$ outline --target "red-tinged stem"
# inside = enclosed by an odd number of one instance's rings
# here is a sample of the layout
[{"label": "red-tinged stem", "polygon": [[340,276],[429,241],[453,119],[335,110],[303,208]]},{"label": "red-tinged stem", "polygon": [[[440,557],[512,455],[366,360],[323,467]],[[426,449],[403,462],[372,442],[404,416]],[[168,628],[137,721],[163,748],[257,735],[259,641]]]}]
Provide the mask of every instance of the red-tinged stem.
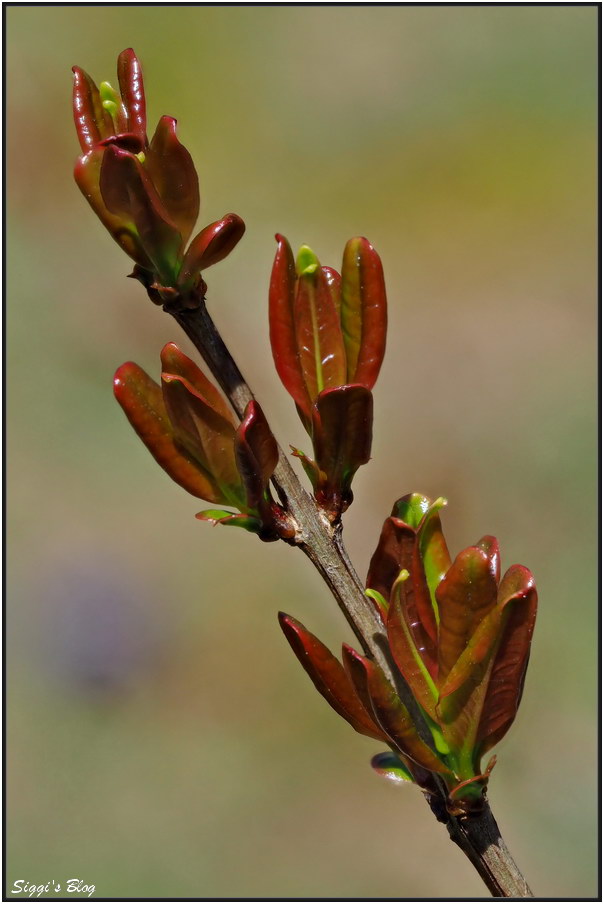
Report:
[{"label": "red-tinged stem", "polygon": [[[365,653],[378,663],[413,716],[418,732],[425,742],[433,747],[433,741],[416,703],[391,661],[383,627],[364,592],[364,587],[355,570],[342,543],[341,528],[332,525],[300,483],[286,455],[279,447],[279,461],[273,479],[276,492],[291,517],[296,536],[289,542],[301,548],[322,576],[346,618]],[[445,805],[446,789],[440,784],[441,798],[429,798],[431,808],[439,820],[446,824],[451,839],[460,847],[477,871],[494,897],[534,897],[504,843],[488,803],[479,815],[456,817],[447,812]],[[246,405],[254,396],[216,328],[202,299],[198,307],[184,311],[169,311],[196,347],[238,415],[242,419]]]}]

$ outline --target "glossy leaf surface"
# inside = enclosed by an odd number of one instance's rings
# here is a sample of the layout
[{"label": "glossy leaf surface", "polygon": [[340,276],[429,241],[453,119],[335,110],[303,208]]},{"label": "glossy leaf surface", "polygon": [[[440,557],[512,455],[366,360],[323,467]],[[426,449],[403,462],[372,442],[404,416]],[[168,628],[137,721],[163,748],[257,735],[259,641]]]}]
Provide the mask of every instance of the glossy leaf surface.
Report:
[{"label": "glossy leaf surface", "polygon": [[432,504],[428,498],[418,493],[412,493],[404,496],[397,500],[394,504],[391,515],[407,524],[416,531],[418,529],[425,515],[428,511]]},{"label": "glossy leaf surface", "polygon": [[478,742],[481,755],[489,750],[504,736],[515,717],[521,698],[537,610],[537,594],[532,573],[522,566],[515,565],[506,572],[500,590],[499,607],[506,607],[508,614],[491,672],[487,694],[487,700],[478,730]]},{"label": "glossy leaf surface", "polygon": [[416,641],[412,627],[408,617],[408,610],[404,603],[408,580],[398,584],[391,598],[388,614],[387,625],[389,645],[397,666],[410,688],[416,700],[432,718],[436,719],[435,707],[438,696],[430,671],[426,662],[425,650]]},{"label": "glossy leaf surface", "polygon": [[479,540],[476,546],[484,550],[489,559],[491,570],[497,584],[499,584],[501,576],[501,565],[500,550],[498,540],[494,537],[490,535],[486,535]]},{"label": "glossy leaf surface", "polygon": [[378,775],[387,779],[395,784],[400,784],[414,781],[413,777],[401,758],[395,753],[391,751],[375,754],[371,761],[371,766]]},{"label": "glossy leaf surface", "polygon": [[383,359],[385,350],[387,322],[385,285],[381,261],[372,245],[365,238],[359,237],[350,240],[345,247],[342,268],[341,303],[341,320],[347,363],[347,382],[363,384],[369,390],[375,384]]},{"label": "glossy leaf surface", "polygon": [[317,464],[328,476],[329,488],[337,491],[341,489],[348,490],[354,474],[359,467],[370,459],[372,435],[373,403],[371,393],[363,387],[354,385],[341,387],[324,391],[317,400],[313,413],[313,437]]},{"label": "glossy leaf surface", "polygon": [[416,539],[415,531],[407,524],[397,518],[390,517],[385,520],[381,532],[379,542],[371,558],[365,586],[377,591],[387,600],[390,599],[391,590],[402,569],[409,568]]},{"label": "glossy leaf surface", "polygon": [[200,299],[190,293],[194,286],[200,295],[205,289],[198,272],[225,258],[239,241],[245,228],[242,219],[231,213],[198,234],[185,255],[185,246],[190,237],[199,212],[199,189],[197,175],[190,154],[177,138],[175,118],[161,117],[150,145],[146,133],[146,105],[141,66],[130,47],[118,56],[119,94],[106,82],[96,85],[83,69],[74,66],[73,111],[77,134],[83,154],[76,163],[75,179],[91,206],[118,243],[143,271],[134,273],[155,303],[177,307],[182,302],[185,308],[193,308]]},{"label": "glossy leaf surface", "polygon": [[122,101],[126,112],[127,121],[123,130],[135,134],[143,147],[146,143],[146,107],[142,72],[140,64],[133,50],[129,48],[119,54],[117,67],[118,79]]},{"label": "glossy leaf surface", "polygon": [[170,285],[177,267],[178,254],[181,244],[181,237],[176,227],[171,221],[153,184],[136,155],[111,145],[106,148],[101,168],[100,181],[101,194],[108,210],[116,215],[131,219],[135,226],[143,249],[166,284]]},{"label": "glossy leaf surface", "polygon": [[157,126],[149,147],[145,152],[145,166],[168,215],[179,231],[183,247],[189,239],[198,217],[200,203],[198,177],[191,156],[188,151],[180,142],[177,136],[175,119],[168,116],[162,116]]},{"label": "glossy leaf surface", "polygon": [[346,362],[343,339],[338,314],[333,299],[328,275],[317,263],[306,267],[304,272],[298,276],[294,304],[294,325],[298,358],[309,399],[315,400],[323,390],[339,387],[346,383]]},{"label": "glossy leaf surface", "polygon": [[303,376],[298,353],[294,314],[294,304],[296,284],[295,262],[290,245],[284,236],[276,234],[278,245],[272,269],[269,290],[269,313],[270,339],[274,363],[281,381],[305,417],[309,420],[311,412],[311,402]]},{"label": "glossy leaf surface", "polygon": [[229,255],[240,240],[245,231],[245,222],[235,214],[229,213],[219,220],[205,227],[192,241],[184,257],[178,280],[180,286],[185,287],[191,284],[199,272],[219,262]]},{"label": "glossy leaf surface", "polygon": [[82,151],[86,153],[91,150],[102,140],[113,133],[113,123],[111,117],[103,108],[99,90],[95,83],[86,72],[75,65],[72,70],[74,75],[73,88],[73,111],[76,130]]}]

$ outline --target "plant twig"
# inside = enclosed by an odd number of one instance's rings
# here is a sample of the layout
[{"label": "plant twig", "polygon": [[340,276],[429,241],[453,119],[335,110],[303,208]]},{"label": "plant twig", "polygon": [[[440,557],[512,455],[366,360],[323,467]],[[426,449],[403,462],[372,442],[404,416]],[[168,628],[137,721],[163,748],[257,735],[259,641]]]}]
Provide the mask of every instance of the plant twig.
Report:
[{"label": "plant twig", "polygon": [[[428,745],[433,746],[432,738],[409,690],[401,681],[398,671],[392,667],[382,627],[364,592],[363,584],[356,573],[343,544],[340,527],[332,525],[300,483],[286,455],[279,447],[279,462],[275,471],[273,481],[277,494],[293,520],[296,536],[291,542],[304,552],[322,576],[351,627],[365,654],[373,658],[396,689],[414,719],[418,731]],[[533,897],[532,893],[504,843],[488,802],[480,814],[466,817],[451,816],[445,809],[446,791],[441,787],[442,799],[429,799],[432,810],[440,821],[446,824],[450,836],[469,859],[494,897]],[[254,396],[216,328],[202,300],[198,307],[184,311],[166,309],[177,321],[199,352],[240,418],[247,404]]]}]

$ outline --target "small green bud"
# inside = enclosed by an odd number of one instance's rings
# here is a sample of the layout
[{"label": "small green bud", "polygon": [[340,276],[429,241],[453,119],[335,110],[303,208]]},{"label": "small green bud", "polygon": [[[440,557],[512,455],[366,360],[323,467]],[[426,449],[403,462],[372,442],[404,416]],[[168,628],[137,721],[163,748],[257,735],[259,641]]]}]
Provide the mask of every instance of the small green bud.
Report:
[{"label": "small green bud", "polygon": [[299,277],[306,275],[313,275],[320,266],[320,262],[315,254],[309,246],[302,245],[299,250],[296,261],[296,270]]},{"label": "small green bud", "polygon": [[410,576],[409,571],[405,569],[402,569],[399,574],[394,583],[392,589],[393,590],[399,585],[406,581]]},{"label": "small green bud", "polygon": [[120,103],[119,97],[109,82],[105,81],[100,83],[99,90],[103,108],[108,111],[114,121],[116,118]]}]

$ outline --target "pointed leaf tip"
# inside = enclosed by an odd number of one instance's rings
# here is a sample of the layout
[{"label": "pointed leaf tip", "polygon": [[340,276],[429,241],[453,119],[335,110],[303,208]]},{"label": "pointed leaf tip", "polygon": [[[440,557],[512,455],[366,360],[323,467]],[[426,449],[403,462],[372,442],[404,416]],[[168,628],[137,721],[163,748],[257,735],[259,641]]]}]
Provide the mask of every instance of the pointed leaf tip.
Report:
[{"label": "pointed leaf tip", "polygon": [[339,715],[347,721],[358,732],[378,740],[386,740],[385,736],[377,726],[358,697],[344,668],[324,644],[293,617],[280,612],[279,621],[282,629],[296,656],[319,692]]},{"label": "pointed leaf tip", "polygon": [[205,227],[192,241],[185,255],[178,277],[179,284],[183,289],[191,285],[195,280],[198,273],[221,261],[230,254],[242,237],[245,231],[245,223],[237,214],[229,213],[219,220]]},{"label": "pointed leaf tip", "polygon": [[320,263],[316,255],[308,245],[302,245],[299,250],[296,259],[296,271],[298,276],[312,275],[319,269]]}]

